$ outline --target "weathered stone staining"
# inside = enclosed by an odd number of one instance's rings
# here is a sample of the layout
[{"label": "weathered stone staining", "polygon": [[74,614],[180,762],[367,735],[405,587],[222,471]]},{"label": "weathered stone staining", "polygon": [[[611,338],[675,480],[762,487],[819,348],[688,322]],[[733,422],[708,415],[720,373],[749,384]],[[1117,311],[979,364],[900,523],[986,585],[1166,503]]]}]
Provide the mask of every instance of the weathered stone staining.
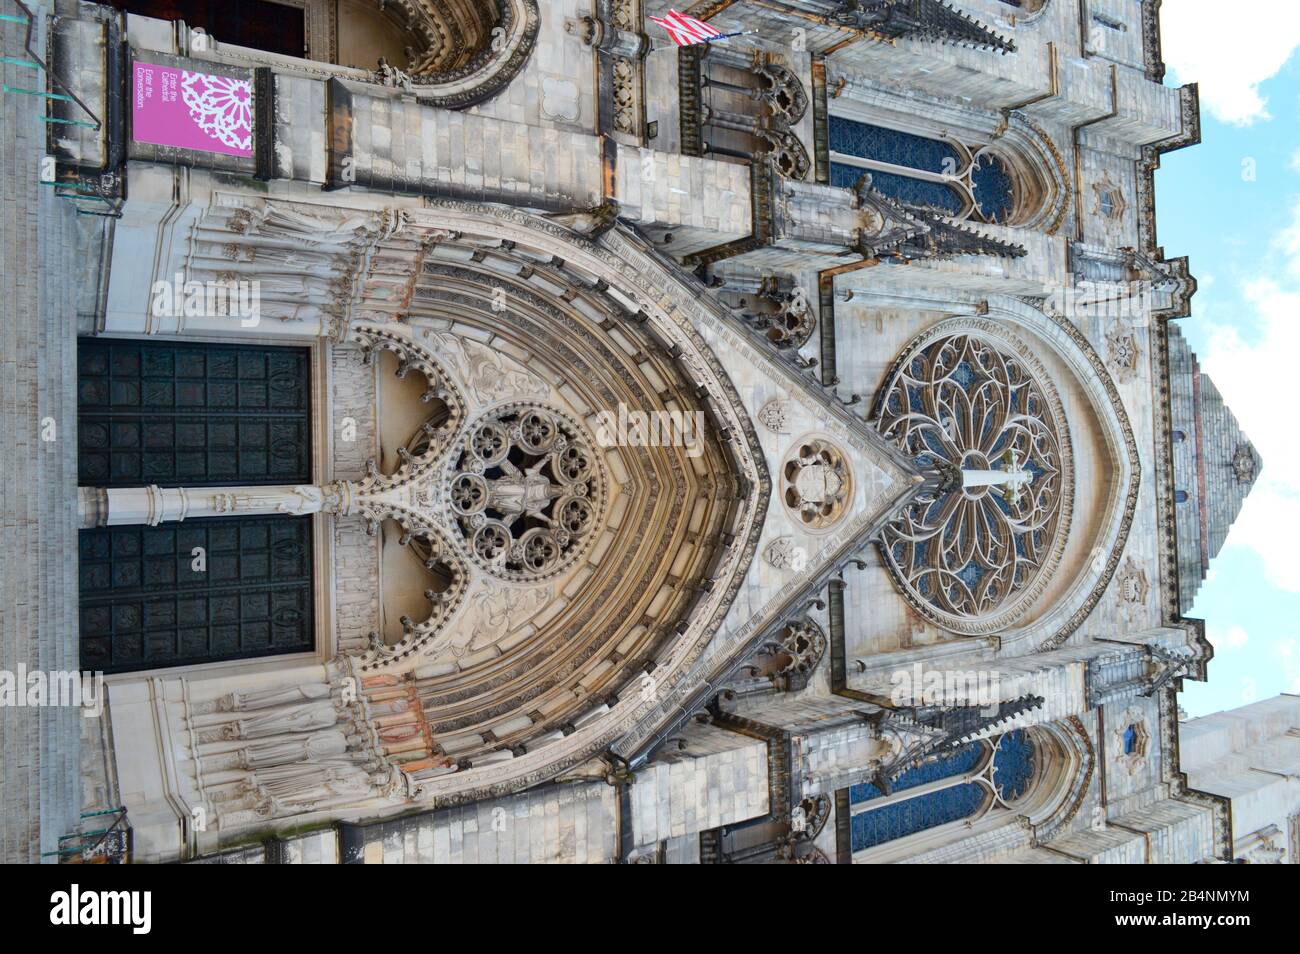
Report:
[{"label": "weathered stone staining", "polygon": [[[662,0],[400,0],[369,11],[308,3],[309,59],[193,37],[165,22],[86,4],[51,26],[88,102],[108,96],[102,36],[124,37],[131,56],[253,74],[254,158],[210,163],[200,148],[125,150],[109,130],[59,148],[62,177],[114,176],[117,217],[87,265],[87,335],[175,345],[105,371],[104,479],[69,489],[53,550],[103,545],[102,570],[83,572],[81,603],[122,611],[41,628],[30,645],[75,661],[78,639],[96,639],[125,664],[108,689],[113,734],[81,752],[88,776],[129,810],[135,861],[794,863],[1276,860],[1296,853],[1296,811],[1279,788],[1256,817],[1230,806],[1237,762],[1178,744],[1176,692],[1181,678],[1205,678],[1210,651],[1201,624],[1182,615],[1262,463],[1175,330],[1195,281],[1154,245],[1152,177],[1161,153],[1199,137],[1195,90],[1161,86],[1154,2],[1130,3],[1135,21],[1103,59],[1082,48],[1075,5],[933,0],[721,0],[689,9],[736,39],[677,50],[648,18],[668,9]],[[281,651],[278,636],[305,611],[271,603],[296,571],[310,596],[312,651]],[[1079,284],[1141,286],[1136,315],[1073,308]],[[1296,707],[1275,700],[1248,745],[1280,745],[1294,767]],[[931,705],[890,694],[901,673],[969,689]],[[303,348],[307,378],[259,378],[257,355]],[[310,560],[256,534],[292,519],[311,524]],[[296,445],[274,413],[299,392],[309,396],[310,436]],[[302,451],[311,476],[263,483],[240,478]],[[255,289],[247,308],[210,308],[185,288]],[[186,576],[188,534],[213,528],[204,576]],[[81,805],[47,817],[42,845],[67,832]],[[167,441],[140,438],[164,412],[177,422]],[[30,856],[5,819],[5,854]],[[836,122],[855,123],[856,139],[830,144]],[[926,786],[899,782],[922,765]],[[70,402],[57,425],[76,433]],[[904,800],[907,826],[886,818]]]}]

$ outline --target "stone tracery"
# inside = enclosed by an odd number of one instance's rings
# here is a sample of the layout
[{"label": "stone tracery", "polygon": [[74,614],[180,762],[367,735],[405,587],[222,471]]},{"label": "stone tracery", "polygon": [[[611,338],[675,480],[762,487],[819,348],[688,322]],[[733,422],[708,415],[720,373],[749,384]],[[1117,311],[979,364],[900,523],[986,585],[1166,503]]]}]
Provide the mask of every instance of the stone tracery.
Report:
[{"label": "stone tracery", "polygon": [[[542,765],[563,767],[568,736],[581,724],[611,713],[623,684],[680,647],[684,635],[731,597],[721,583],[754,553],[734,544],[754,505],[738,488],[765,485],[765,470],[737,474],[738,461],[753,461],[752,435],[718,423],[737,400],[712,396],[717,368],[700,346],[661,320],[654,325],[589,269],[568,264],[527,233],[534,219],[511,241],[465,228],[432,228],[401,212],[382,218],[287,202],[231,209],[219,202],[205,233],[241,258],[259,255],[273,217],[276,249],[321,249],[318,287],[278,295],[290,323],[313,317],[338,340],[361,345],[362,360],[391,352],[401,376],[415,370],[427,380],[427,403],[446,406],[402,442],[400,467],[347,484],[346,509],[374,529],[395,520],[403,544],[445,584],[425,591],[428,615],[405,611],[397,642],[375,636],[332,664],[356,675],[361,698],[347,717],[357,738],[348,749],[396,770],[398,777],[368,780],[372,798],[413,797],[439,777],[479,766],[475,779],[502,777],[520,785],[535,777],[505,763],[550,745]],[[621,405],[690,414],[702,424],[692,446],[596,445],[586,430],[587,414]],[[228,804],[281,816],[328,799],[329,778],[320,792],[286,768],[303,797],[256,802],[271,790],[263,779]],[[485,526],[498,533],[499,551],[474,538]],[[577,561],[599,539],[600,564]],[[336,304],[328,313],[316,305],[332,287]],[[607,525],[613,503],[618,503],[618,527]],[[556,227],[552,247],[568,234]],[[502,292],[510,320],[501,321]],[[362,783],[351,775],[336,785]]]},{"label": "stone tracery", "polygon": [[843,453],[828,440],[814,437],[800,443],[788,456],[782,470],[784,503],[805,529],[815,531],[827,530],[841,518],[852,499],[853,487],[852,474]]},{"label": "stone tracery", "polygon": [[1071,489],[1070,448],[1058,435],[1059,404],[1050,385],[1024,354],[1014,354],[988,339],[958,331],[926,335],[904,354],[883,392],[874,417],[878,429],[932,474],[926,491],[890,524],[882,536],[881,552],[898,585],[915,598],[913,604],[949,625],[991,617],[1019,598],[1050,561],[1058,536],[1065,532],[1062,503]]},{"label": "stone tracery", "polygon": [[600,465],[588,442],[580,436],[575,425],[553,411],[535,406],[515,405],[494,412],[470,425],[456,455],[447,487],[448,503],[473,560],[490,572],[517,580],[534,580],[550,576],[572,561],[591,540],[602,506]]}]

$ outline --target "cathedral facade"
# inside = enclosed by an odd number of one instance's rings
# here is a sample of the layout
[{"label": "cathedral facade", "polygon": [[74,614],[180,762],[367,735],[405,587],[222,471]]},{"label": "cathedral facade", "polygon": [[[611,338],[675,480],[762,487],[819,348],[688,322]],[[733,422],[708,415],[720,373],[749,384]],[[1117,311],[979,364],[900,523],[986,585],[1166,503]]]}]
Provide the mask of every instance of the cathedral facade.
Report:
[{"label": "cathedral facade", "polygon": [[1155,0],[701,0],[682,11],[725,37],[678,46],[657,19],[674,17],[661,0],[284,0],[224,18],[209,4],[58,2],[31,12],[56,99],[12,106],[44,188],[27,198],[51,257],[68,252],[63,289],[34,288],[24,327],[64,383],[29,409],[68,436],[36,466],[45,518],[28,508],[35,599],[13,658],[105,674],[101,715],[4,718],[42,796],[6,823],[5,856],[33,860],[71,832],[113,828],[93,849],[141,863],[746,863],[1295,861],[1300,849],[1296,698],[1283,696],[1246,717],[1179,724],[1181,680],[1205,678],[1213,650],[1187,609],[1262,463],[1176,328],[1196,288],[1187,264],[1157,244],[1153,181],[1162,153],[1199,141],[1197,88],[1164,86]]}]

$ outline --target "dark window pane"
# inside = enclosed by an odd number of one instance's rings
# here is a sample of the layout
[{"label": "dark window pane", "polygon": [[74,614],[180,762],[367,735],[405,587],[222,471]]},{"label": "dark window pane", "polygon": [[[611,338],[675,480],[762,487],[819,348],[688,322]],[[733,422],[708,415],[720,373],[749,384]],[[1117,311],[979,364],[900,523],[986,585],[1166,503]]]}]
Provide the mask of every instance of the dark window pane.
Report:
[{"label": "dark window pane", "polygon": [[79,341],[79,477],[81,484],[101,487],[256,484],[311,482],[309,351],[299,348],[184,344],[92,338]]},{"label": "dark window pane", "polygon": [[[79,544],[81,584],[80,627],[83,666],[98,671],[119,672],[311,650],[313,646],[312,527],[311,517],[251,516],[206,518],[174,526],[134,526],[80,531]],[[193,547],[206,549],[206,569],[200,573],[193,568]]]}]

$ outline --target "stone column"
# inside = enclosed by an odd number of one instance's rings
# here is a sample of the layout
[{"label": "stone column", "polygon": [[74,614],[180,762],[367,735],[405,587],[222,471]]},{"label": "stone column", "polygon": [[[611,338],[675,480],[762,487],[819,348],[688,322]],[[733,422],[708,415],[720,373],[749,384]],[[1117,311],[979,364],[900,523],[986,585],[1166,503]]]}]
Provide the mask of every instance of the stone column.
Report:
[{"label": "stone column", "polygon": [[270,514],[303,515],[319,512],[342,514],[350,512],[354,490],[350,482],[343,481],[322,485],[293,485],[240,487],[162,488],[154,485],[138,488],[79,488],[80,527],[85,528],[121,525],[144,524],[155,526],[161,523],[201,517]]}]

